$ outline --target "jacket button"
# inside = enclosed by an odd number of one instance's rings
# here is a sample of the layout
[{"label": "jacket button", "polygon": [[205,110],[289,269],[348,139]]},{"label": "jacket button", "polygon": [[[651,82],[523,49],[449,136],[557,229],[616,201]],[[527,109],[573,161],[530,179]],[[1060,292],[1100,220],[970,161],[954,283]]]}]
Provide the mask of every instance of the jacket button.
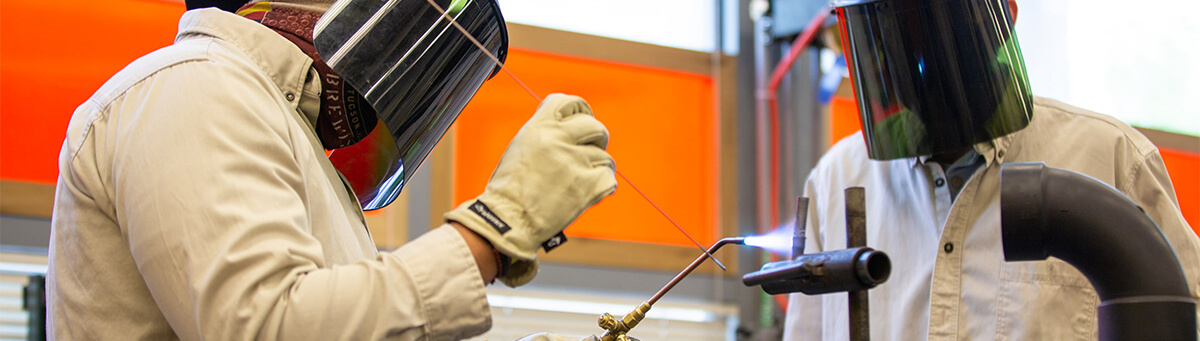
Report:
[{"label": "jacket button", "polygon": [[295,98],[296,97],[294,93],[290,92],[289,92],[287,93],[286,93],[285,97],[287,101],[293,101]]},{"label": "jacket button", "polygon": [[946,253],[952,253],[954,249],[954,245],[951,243],[949,242],[945,244],[943,248]]}]

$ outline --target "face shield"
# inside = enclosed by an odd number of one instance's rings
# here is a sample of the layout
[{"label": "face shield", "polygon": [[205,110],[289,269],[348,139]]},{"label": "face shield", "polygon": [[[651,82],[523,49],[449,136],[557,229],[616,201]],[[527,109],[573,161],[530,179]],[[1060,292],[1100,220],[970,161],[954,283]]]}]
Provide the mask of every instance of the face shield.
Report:
[{"label": "face shield", "polygon": [[1010,21],[1010,10],[1005,0],[842,0],[833,3],[837,16],[870,158],[882,160],[928,155],[960,149],[1017,131],[1025,127],[1032,116],[1033,102],[1015,30]]},{"label": "face shield", "polygon": [[[329,158],[350,184],[365,211],[382,208],[395,199],[414,171],[424,160],[484,81],[496,73],[500,68],[425,0],[337,0],[319,20],[314,31],[314,44],[320,56],[349,85],[355,89],[375,112],[379,120],[374,129],[365,139],[353,145],[331,151]],[[506,27],[496,0],[435,0],[441,7],[501,61],[505,59],[508,41]]]}]

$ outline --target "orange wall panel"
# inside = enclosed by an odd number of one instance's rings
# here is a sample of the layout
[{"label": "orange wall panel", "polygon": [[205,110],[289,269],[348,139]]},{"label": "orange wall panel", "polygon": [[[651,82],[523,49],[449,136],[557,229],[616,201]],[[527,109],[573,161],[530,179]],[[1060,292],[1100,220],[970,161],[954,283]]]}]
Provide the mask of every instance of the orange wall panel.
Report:
[{"label": "orange wall panel", "polygon": [[[506,66],[541,97],[556,92],[578,95],[588,101],[596,116],[610,131],[609,151],[620,170],[705,246],[715,241],[716,207],[716,147],[711,81],[708,76],[516,49],[510,49]],[[536,109],[538,102],[503,72],[484,84],[456,122],[454,201],[459,204],[480,194],[509,141]],[[689,246],[693,245],[620,178],[617,192],[590,209],[565,231],[570,236]]]},{"label": "orange wall panel", "polygon": [[1200,154],[1192,153],[1164,148],[1160,148],[1160,152],[1173,184],[1181,211],[1186,220],[1193,230],[1200,234]]},{"label": "orange wall panel", "polygon": [[0,123],[0,179],[53,184],[57,177],[57,157],[65,135],[66,126],[73,111],[112,75],[137,57],[172,43],[180,16],[185,10],[182,2],[150,0],[113,0],[97,1],[69,0],[52,2],[29,0],[3,0],[0,4]]},{"label": "orange wall panel", "polygon": [[842,139],[861,130],[861,119],[858,113],[856,102],[853,98],[834,96],[830,102],[830,118],[831,138],[829,146],[831,146]]}]

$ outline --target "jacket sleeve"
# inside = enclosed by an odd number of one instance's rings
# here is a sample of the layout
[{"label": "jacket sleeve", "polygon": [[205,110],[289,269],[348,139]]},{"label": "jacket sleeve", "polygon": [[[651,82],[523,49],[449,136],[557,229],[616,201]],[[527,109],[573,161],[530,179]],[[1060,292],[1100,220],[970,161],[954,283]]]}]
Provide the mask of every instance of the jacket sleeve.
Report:
[{"label": "jacket sleeve", "polygon": [[[789,297],[784,330],[783,340],[787,341],[796,340],[822,340],[822,325],[823,295],[806,295],[802,293],[791,293]],[[809,177],[806,182],[804,195],[809,199],[806,227],[806,238],[805,253],[816,253],[824,251],[821,234],[824,228],[821,224],[822,213],[827,197],[818,193],[832,193],[828,191],[822,191],[815,187],[820,187],[816,180],[818,171],[814,171]]]},{"label": "jacket sleeve", "polygon": [[[1185,274],[1192,298],[1200,303],[1200,240],[1182,215],[1172,184],[1160,154],[1156,149],[1146,155],[1141,163],[1134,163],[1128,183],[1118,189],[1137,203],[1158,226],[1174,250]],[[1200,321],[1200,305],[1198,305],[1197,317]]]},{"label": "jacket sleeve", "polygon": [[375,258],[344,265],[325,264],[322,246],[311,234],[304,195],[306,190],[292,145],[309,141],[288,128],[289,115],[298,115],[269,82],[232,67],[205,61],[194,61],[167,68],[130,89],[123,98],[113,102],[110,109],[118,122],[106,127],[115,139],[103,142],[111,152],[111,178],[117,219],[139,270],[156,303],[179,337],[186,340],[237,340],[260,339],[314,340],[455,340],[483,333],[491,325],[482,279],[465,243],[453,229],[438,229],[393,252],[384,252]]}]

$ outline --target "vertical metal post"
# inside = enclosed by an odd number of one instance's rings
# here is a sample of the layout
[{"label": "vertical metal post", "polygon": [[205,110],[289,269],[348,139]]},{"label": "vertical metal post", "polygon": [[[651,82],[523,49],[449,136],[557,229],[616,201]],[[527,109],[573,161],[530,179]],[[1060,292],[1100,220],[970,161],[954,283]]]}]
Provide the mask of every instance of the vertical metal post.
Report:
[{"label": "vertical metal post", "polygon": [[806,239],[806,231],[807,215],[809,200],[808,198],[801,196],[797,198],[796,211],[793,240],[793,245],[791,257],[794,259],[804,254]]},{"label": "vertical metal post", "polygon": [[46,332],[46,308],[45,277],[40,275],[32,275],[28,277],[28,283],[25,287],[23,293],[23,307],[28,313],[27,328],[28,326],[27,340],[34,341],[44,341],[47,339]]},{"label": "vertical metal post", "polygon": [[[845,209],[847,232],[847,248],[860,247],[866,247],[866,224],[865,189],[861,187],[852,187],[845,190]],[[857,290],[848,292],[849,300],[849,318],[850,340],[854,341],[870,339],[868,290]]]}]

